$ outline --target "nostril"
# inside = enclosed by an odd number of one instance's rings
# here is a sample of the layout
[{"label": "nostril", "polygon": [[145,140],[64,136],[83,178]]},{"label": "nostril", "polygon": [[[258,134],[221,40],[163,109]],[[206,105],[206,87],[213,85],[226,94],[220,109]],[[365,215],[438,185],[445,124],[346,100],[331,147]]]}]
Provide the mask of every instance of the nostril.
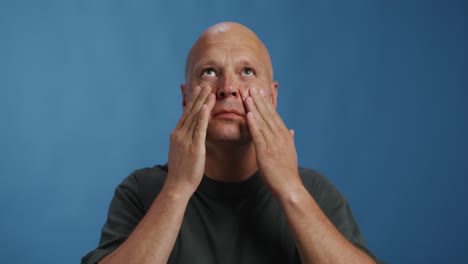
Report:
[{"label": "nostril", "polygon": [[217,93],[217,97],[223,99],[221,98],[225,98],[225,94],[226,96],[225,92],[220,91]]},{"label": "nostril", "polygon": [[238,97],[240,95],[238,91],[224,91],[218,90],[218,92],[216,94],[217,97],[222,99],[225,98],[232,96],[233,97]]}]

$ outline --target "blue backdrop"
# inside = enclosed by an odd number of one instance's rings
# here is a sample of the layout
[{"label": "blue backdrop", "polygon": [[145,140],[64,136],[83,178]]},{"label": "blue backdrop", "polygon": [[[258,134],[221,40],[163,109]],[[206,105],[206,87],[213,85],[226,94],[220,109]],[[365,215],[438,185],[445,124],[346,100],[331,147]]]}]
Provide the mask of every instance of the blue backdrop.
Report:
[{"label": "blue backdrop", "polygon": [[2,1],[0,5],[0,173],[2,185],[0,196],[0,253],[3,263],[78,263],[81,256],[96,246],[114,189],[132,170],[166,162],[169,136],[181,113],[179,84],[183,81],[184,59],[191,45],[205,28],[220,21],[236,21],[251,27],[265,42],[271,53],[279,86],[279,112],[289,127],[295,130],[300,165],[317,169],[327,175],[349,200],[371,250],[388,263],[461,263],[468,258],[467,204],[468,148],[468,1],[378,1],[374,0],[258,1],[241,0],[224,3],[217,1],[61,1]]}]

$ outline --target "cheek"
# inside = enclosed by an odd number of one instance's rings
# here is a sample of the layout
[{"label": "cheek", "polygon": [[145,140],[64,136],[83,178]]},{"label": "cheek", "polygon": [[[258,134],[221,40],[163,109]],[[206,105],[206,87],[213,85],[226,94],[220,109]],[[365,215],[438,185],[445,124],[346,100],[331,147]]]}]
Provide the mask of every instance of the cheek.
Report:
[{"label": "cheek", "polygon": [[247,88],[254,87],[258,89],[259,90],[263,90],[264,94],[264,96],[271,98],[271,102],[274,102],[274,94],[271,86],[271,82],[266,81],[258,79],[257,79],[249,82],[246,86]]},{"label": "cheek", "polygon": [[216,85],[216,80],[212,79],[201,79],[191,85],[193,87],[199,86],[203,88],[205,87],[209,87],[214,94],[216,91],[217,83]]},{"label": "cheek", "polygon": [[251,87],[255,87],[259,89],[261,88],[265,90],[266,90],[265,82],[262,81],[262,80],[254,78],[247,78],[239,81],[239,85],[240,89],[242,89],[246,91]]}]

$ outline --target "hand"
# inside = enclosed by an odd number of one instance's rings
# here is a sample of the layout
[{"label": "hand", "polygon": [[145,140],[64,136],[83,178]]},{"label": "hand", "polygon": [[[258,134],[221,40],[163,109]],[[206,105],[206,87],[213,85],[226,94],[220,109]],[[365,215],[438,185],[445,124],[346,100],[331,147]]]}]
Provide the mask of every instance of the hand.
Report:
[{"label": "hand", "polygon": [[249,90],[249,96],[245,98],[244,104],[247,110],[247,121],[250,133],[255,147],[257,163],[259,171],[268,187],[275,195],[287,194],[288,191],[294,191],[298,186],[302,186],[298,171],[297,156],[293,138],[294,130],[288,130],[272,104],[269,97],[265,96],[265,92],[252,87]]},{"label": "hand", "polygon": [[197,86],[193,90],[188,102],[180,119],[176,127],[170,135],[169,164],[168,176],[166,182],[168,186],[180,188],[187,190],[193,194],[200,183],[203,176],[205,163],[205,155],[206,151],[205,147],[206,133],[211,111],[215,103],[215,96],[208,87],[201,87]]}]

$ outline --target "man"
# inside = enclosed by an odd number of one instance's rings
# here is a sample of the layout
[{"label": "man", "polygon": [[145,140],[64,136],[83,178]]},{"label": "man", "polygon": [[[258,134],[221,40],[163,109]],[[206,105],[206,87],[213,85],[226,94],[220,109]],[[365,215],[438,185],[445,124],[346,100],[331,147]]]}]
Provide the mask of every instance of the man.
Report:
[{"label": "man", "polygon": [[168,164],[136,171],[118,187],[110,207],[107,221],[103,228],[99,247],[84,257],[81,263],[330,263],[375,263],[373,255],[366,249],[363,238],[345,200],[327,179],[316,172],[298,167],[292,129],[288,130],[276,111],[278,82],[273,81],[273,70],[267,49],[252,31],[238,23],[220,23],[206,30],[192,47],[186,60],[185,83],[181,85],[183,114],[171,135]]}]

